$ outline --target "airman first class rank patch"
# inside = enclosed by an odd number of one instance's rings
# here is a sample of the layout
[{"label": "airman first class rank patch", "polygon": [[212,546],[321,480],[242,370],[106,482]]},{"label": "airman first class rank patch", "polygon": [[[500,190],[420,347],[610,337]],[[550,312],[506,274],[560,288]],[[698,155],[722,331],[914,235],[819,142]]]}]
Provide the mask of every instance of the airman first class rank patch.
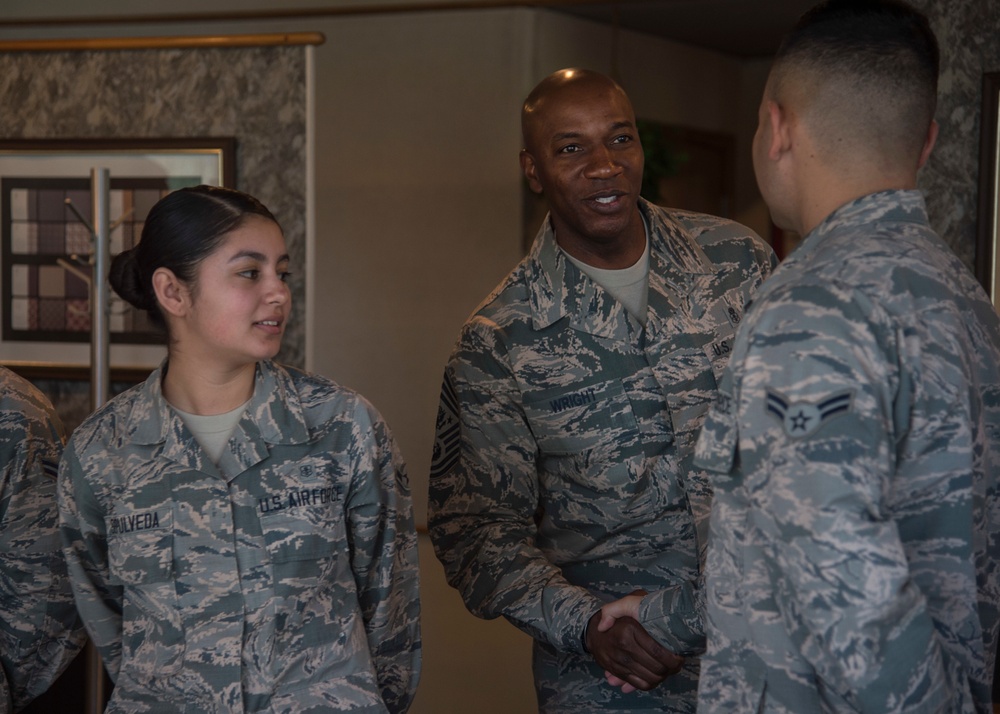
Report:
[{"label": "airman first class rank patch", "polygon": [[802,401],[791,403],[785,396],[774,390],[766,388],[766,411],[778,419],[788,436],[794,438],[803,438],[813,434],[829,421],[839,415],[849,412],[853,404],[853,390],[846,390],[832,395],[816,403]]}]

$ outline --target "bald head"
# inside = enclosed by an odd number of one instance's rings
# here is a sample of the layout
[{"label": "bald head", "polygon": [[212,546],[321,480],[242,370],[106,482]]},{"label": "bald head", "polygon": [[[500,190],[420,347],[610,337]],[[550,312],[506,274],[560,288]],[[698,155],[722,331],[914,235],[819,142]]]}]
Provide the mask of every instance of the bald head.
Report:
[{"label": "bald head", "polygon": [[529,151],[533,151],[537,148],[539,139],[537,130],[548,109],[562,106],[567,102],[572,102],[582,95],[608,94],[617,95],[626,103],[634,121],[634,113],[631,109],[631,104],[623,89],[615,82],[605,75],[591,70],[575,68],[561,69],[545,78],[530,92],[523,105],[521,119],[523,146]]},{"label": "bald head", "polygon": [[524,146],[519,156],[522,171],[531,190],[545,197],[556,242],[571,256],[598,267],[617,269],[633,265],[645,248],[645,231],[639,208],[644,158],[636,127],[634,110],[623,90],[608,77],[588,70],[568,69],[554,73],[538,84],[525,101],[522,114]]},{"label": "bald head", "polygon": [[768,100],[793,108],[809,127],[825,162],[848,164],[866,156],[883,165],[915,165],[921,154],[936,107],[938,50],[935,38],[924,16],[896,0],[829,0],[806,13],[784,41],[776,57],[766,91]]}]

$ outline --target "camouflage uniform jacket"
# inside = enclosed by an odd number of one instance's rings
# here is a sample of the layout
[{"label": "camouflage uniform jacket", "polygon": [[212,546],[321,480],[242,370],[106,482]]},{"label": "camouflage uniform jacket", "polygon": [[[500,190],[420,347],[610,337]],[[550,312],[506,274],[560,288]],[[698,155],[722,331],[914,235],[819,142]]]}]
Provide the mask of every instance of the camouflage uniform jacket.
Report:
[{"label": "camouflage uniform jacket", "polygon": [[0,523],[0,712],[16,711],[47,690],[82,647],[85,634],[76,610],[60,547],[56,498],[56,471],[64,440],[63,428],[51,405],[35,387],[5,368],[0,368]]},{"label": "camouflage uniform jacket", "polygon": [[60,467],[62,534],[78,608],[115,684],[108,712],[401,712],[407,710],[418,681],[420,656],[417,554],[405,469],[385,423],[363,398],[327,380],[265,362],[258,363],[254,395],[216,468],[161,395],[161,369],[93,414],[73,434]]},{"label": "camouflage uniform jacket", "polygon": [[[700,609],[695,603],[701,524],[707,525],[710,496],[706,474],[692,470],[694,439],[712,397],[745,303],[773,266],[773,255],[754,233],[731,221],[683,211],[667,211],[642,201],[640,206],[649,227],[650,253],[647,324],[644,329],[617,301],[567,260],[547,221],[529,253],[465,325],[445,373],[430,486],[429,531],[448,578],[474,614],[488,618],[503,616],[536,639],[535,677],[544,711],[550,695],[577,690],[588,705],[614,707],[665,706],[672,693],[666,684],[654,695],[637,694],[625,699],[603,681],[603,674],[581,644],[586,624],[604,601],[639,589],[671,589],[674,596],[659,617],[669,621],[668,647],[690,655],[704,645]],[[694,700],[693,677],[687,683],[690,708]]]},{"label": "camouflage uniform jacket", "polygon": [[715,490],[706,578],[708,647],[703,663],[698,712],[988,712],[998,625],[1000,510],[996,481],[1000,468],[1000,324],[988,298],[962,263],[928,226],[923,199],[918,191],[889,191],[864,197],[839,208],[813,230],[761,290],[739,331],[732,359],[698,445],[697,463],[711,470]]}]

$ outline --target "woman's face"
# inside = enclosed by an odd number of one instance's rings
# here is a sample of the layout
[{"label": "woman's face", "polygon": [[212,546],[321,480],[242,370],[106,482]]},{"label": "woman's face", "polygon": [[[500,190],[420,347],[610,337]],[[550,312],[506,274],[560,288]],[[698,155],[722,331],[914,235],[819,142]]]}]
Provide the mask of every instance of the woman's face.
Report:
[{"label": "woman's face", "polygon": [[287,283],[289,258],[281,229],[273,222],[260,216],[249,216],[241,226],[227,234],[217,248],[199,264],[189,310],[184,322],[183,336],[177,347],[204,359],[234,367],[274,357],[279,349],[291,307],[291,297]]}]

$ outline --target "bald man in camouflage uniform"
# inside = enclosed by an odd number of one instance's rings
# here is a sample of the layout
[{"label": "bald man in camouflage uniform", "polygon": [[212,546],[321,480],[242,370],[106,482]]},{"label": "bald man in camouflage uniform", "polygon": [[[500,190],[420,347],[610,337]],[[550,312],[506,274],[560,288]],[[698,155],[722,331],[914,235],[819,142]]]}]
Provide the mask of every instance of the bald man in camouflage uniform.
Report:
[{"label": "bald man in camouflage uniform", "polygon": [[63,426],[46,398],[32,385],[4,367],[0,372],[0,567],[0,712],[17,711],[48,689],[83,646],[84,630],[76,612],[59,541],[56,499],[56,472],[64,440]]},{"label": "bald man in camouflage uniform", "polygon": [[60,505],[69,569],[81,614],[116,686],[108,712],[406,712],[413,698],[420,669],[419,607],[415,533],[404,465],[384,422],[362,397],[333,383],[265,360],[258,363],[253,396],[217,467],[161,395],[161,370],[90,417],[73,435],[60,467]]},{"label": "bald man in camouflage uniform", "polygon": [[1000,530],[1000,325],[989,299],[966,268],[930,227],[915,175],[934,147],[938,49],[926,19],[904,5],[887,2],[830,2],[806,14],[780,49],[765,91],[754,149],[756,176],[776,222],[804,234],[803,242],[762,288],[738,334],[732,360],[698,445],[697,462],[712,471],[715,490],[706,578],[708,646],[703,662],[699,713],[988,712],[998,630]]},{"label": "bald man in camouflage uniform", "polygon": [[[533,190],[545,192],[551,211],[530,252],[468,321],[446,369],[430,488],[430,531],[439,558],[473,614],[488,618],[503,616],[534,638],[534,674],[541,712],[693,711],[702,634],[701,617],[695,602],[710,494],[705,474],[691,467],[694,440],[748,299],[772,268],[773,254],[751,231],[728,220],[656,207],[638,197],[643,162],[632,109],[623,91],[606,77],[588,71],[564,70],[542,81],[525,103],[522,166]],[[675,634],[657,644],[638,624],[601,634],[588,626],[604,601],[636,590],[668,588],[676,594],[668,614]],[[647,667],[646,691],[625,694],[604,683],[603,671],[622,659]],[[617,298],[615,276],[646,260],[649,268],[638,271],[638,308],[627,291]]]}]

